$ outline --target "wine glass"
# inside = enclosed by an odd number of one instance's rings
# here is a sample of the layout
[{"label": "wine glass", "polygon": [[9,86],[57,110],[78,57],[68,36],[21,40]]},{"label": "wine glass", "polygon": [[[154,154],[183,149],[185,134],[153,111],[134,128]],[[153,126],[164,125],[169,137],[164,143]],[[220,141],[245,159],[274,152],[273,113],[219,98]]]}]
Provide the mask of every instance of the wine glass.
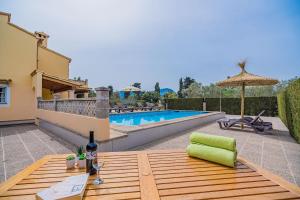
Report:
[{"label": "wine glass", "polygon": [[100,178],[99,173],[100,169],[104,166],[104,161],[103,163],[99,165],[98,162],[96,162],[92,164],[93,166],[93,168],[95,168],[97,172],[97,174],[96,178],[93,183],[95,184],[93,185],[99,185],[104,183],[103,179]]}]

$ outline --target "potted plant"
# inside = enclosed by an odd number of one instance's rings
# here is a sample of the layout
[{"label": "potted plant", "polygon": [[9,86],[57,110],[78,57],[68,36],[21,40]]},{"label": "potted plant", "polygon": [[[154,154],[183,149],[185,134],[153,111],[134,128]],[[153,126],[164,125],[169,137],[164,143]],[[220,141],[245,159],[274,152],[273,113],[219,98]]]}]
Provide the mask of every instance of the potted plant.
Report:
[{"label": "potted plant", "polygon": [[78,166],[78,168],[80,168],[81,169],[86,167],[86,156],[84,153],[80,155],[77,162]]},{"label": "potted plant", "polygon": [[66,162],[67,169],[71,169],[74,168],[75,164],[75,159],[74,155],[69,155],[68,157],[67,155]]},{"label": "potted plant", "polygon": [[78,162],[79,158],[79,156],[83,154],[84,152],[84,148],[82,145],[78,147],[76,151],[76,162]]}]

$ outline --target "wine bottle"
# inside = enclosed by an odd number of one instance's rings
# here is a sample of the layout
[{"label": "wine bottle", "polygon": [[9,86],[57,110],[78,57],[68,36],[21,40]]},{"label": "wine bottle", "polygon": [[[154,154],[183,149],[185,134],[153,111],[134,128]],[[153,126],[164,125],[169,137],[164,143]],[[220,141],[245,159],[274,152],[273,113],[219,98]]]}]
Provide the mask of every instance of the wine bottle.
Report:
[{"label": "wine bottle", "polygon": [[97,163],[97,145],[94,141],[94,132],[92,131],[90,131],[89,142],[86,147],[86,173],[89,173],[91,175],[96,174],[96,169],[93,167],[93,163]]}]

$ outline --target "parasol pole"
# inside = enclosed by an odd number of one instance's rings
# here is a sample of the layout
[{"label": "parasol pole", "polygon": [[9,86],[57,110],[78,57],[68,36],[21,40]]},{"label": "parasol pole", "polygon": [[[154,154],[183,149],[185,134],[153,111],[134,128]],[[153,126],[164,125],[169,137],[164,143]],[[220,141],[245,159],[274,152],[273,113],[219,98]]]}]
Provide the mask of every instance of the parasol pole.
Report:
[{"label": "parasol pole", "polygon": [[[244,106],[245,92],[245,84],[243,81],[242,85],[241,98],[241,117],[243,120],[244,116]],[[243,130],[244,126],[243,121],[241,124],[241,127]]]}]

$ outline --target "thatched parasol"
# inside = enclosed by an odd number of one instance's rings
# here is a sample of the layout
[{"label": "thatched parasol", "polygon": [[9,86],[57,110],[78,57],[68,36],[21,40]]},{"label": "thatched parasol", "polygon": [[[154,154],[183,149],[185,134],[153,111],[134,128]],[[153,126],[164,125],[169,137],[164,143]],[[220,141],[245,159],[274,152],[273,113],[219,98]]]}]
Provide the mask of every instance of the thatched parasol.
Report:
[{"label": "thatched parasol", "polygon": [[[241,69],[242,71],[238,74],[223,81],[217,83],[216,85],[221,87],[232,86],[242,86],[241,97],[241,118],[245,117],[244,116],[244,106],[245,90],[245,86],[249,86],[268,85],[273,85],[278,83],[278,80],[265,77],[259,76],[249,73],[245,70],[246,61],[241,61],[243,62],[239,62],[238,65]],[[242,123],[242,127],[243,129],[243,125]]]},{"label": "thatched parasol", "polygon": [[141,90],[142,89],[132,86],[127,86],[129,87],[125,87],[122,91],[127,92],[140,92]]}]

